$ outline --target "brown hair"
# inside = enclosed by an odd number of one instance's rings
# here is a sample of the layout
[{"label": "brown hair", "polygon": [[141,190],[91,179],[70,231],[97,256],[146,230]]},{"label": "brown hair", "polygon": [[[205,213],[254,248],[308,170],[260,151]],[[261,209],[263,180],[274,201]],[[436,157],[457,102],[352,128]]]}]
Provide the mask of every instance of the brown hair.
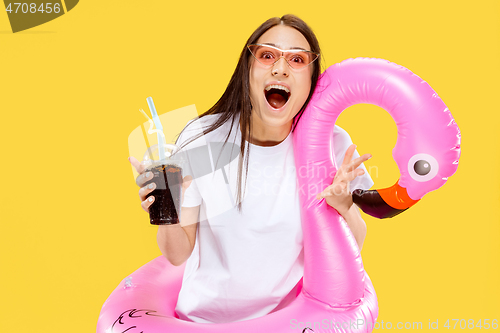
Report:
[{"label": "brown hair", "polygon": [[[244,160],[246,173],[248,172],[248,164],[249,146],[245,150],[248,133],[251,134],[251,124],[250,119],[252,107],[250,99],[249,72],[251,55],[247,47],[250,44],[255,44],[262,35],[271,28],[280,24],[294,28],[300,32],[306,39],[310,46],[312,52],[321,54],[319,44],[315,35],[310,27],[301,19],[293,15],[288,14],[280,18],[276,17],[269,19],[257,28],[245,43],[235,70],[225,91],[219,100],[207,111],[198,117],[201,118],[208,115],[219,114],[218,119],[201,133],[187,141],[181,146],[183,147],[198,138],[213,131],[221,126],[226,122],[231,121],[231,128],[226,137],[225,144],[227,141],[232,131],[237,114],[240,114],[241,134],[241,139],[238,174],[238,193],[236,201],[238,204],[238,209],[241,213],[242,185],[242,173]],[[313,63],[310,92],[306,101],[295,117],[292,126],[292,132],[296,125],[308,103],[314,91],[321,72],[320,64],[321,56]]]}]

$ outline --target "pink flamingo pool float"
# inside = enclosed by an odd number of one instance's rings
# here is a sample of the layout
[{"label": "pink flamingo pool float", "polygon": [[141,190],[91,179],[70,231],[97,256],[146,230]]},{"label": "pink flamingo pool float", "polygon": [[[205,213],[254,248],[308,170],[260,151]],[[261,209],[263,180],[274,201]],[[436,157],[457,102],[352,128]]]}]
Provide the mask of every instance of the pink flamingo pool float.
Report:
[{"label": "pink flamingo pool float", "polygon": [[[358,246],[347,225],[339,214],[324,201],[301,191],[300,195],[305,261],[304,276],[294,301],[284,308],[257,319],[228,323],[204,324],[179,320],[174,310],[181,285],[184,266],[173,266],[164,257],[158,257],[129,276],[114,290],[102,307],[97,327],[97,333],[153,333],[202,332],[235,333],[276,332],[372,332],[378,315],[377,298],[371,281],[364,269]],[[329,68],[322,74],[312,99],[301,117],[293,134],[296,169],[307,168],[307,178],[298,176],[300,188],[314,187],[320,189],[327,187],[333,179],[323,179],[325,172],[313,172],[319,168],[332,175],[338,170],[331,157],[333,153],[329,144],[336,120],[343,110],[355,104],[366,103],[382,107],[392,116],[398,127],[398,137],[393,156],[402,175],[395,185],[386,189],[354,192],[354,200],[363,211],[378,218],[392,217],[411,207],[427,193],[440,188],[457,169],[460,155],[460,131],[447,107],[427,83],[404,67],[379,59],[358,58],[346,60]]]}]

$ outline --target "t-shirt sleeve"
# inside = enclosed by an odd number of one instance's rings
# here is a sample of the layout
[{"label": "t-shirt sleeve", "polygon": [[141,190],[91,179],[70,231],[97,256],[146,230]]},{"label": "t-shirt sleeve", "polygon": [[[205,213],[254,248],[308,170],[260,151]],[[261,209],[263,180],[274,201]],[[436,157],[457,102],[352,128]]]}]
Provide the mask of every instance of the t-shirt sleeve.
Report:
[{"label": "t-shirt sleeve", "polygon": [[[334,157],[338,168],[342,165],[346,152],[349,146],[353,143],[348,133],[339,126],[334,126],[334,132],[332,138],[332,143],[334,151]],[[350,184],[350,188],[351,192],[356,189],[360,189],[367,190],[372,187],[374,183],[366,169],[363,163],[357,168],[362,168],[365,172],[364,174],[355,178]],[[353,159],[354,159],[360,156],[356,149],[353,155]]]},{"label": "t-shirt sleeve", "polygon": [[[196,183],[196,179],[193,179],[190,185],[186,190],[184,196],[184,200],[181,207],[195,207],[201,205],[202,201],[202,197],[199,191],[198,187]],[[191,137],[196,134],[192,127],[196,126],[192,120],[186,126],[179,136],[176,141],[176,145],[180,146],[187,141],[190,141]],[[184,165],[183,176],[190,175],[193,173],[191,171],[193,168],[188,159]],[[184,149],[189,149],[191,144],[188,144]]]}]

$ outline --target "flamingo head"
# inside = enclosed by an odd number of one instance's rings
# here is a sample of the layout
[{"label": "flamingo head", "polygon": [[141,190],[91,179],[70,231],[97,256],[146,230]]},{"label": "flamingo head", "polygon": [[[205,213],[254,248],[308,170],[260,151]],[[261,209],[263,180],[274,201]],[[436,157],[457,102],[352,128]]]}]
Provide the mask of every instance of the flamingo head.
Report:
[{"label": "flamingo head", "polygon": [[420,119],[421,126],[412,126],[411,132],[408,128],[398,128],[398,140],[393,151],[393,156],[402,175],[395,184],[389,188],[367,191],[359,190],[353,191],[353,201],[366,213],[378,218],[385,218],[397,215],[410,207],[420,200],[424,195],[439,188],[445,184],[449,177],[457,171],[460,154],[460,130],[446,108],[447,116],[451,117],[445,128],[434,122],[423,119]]}]

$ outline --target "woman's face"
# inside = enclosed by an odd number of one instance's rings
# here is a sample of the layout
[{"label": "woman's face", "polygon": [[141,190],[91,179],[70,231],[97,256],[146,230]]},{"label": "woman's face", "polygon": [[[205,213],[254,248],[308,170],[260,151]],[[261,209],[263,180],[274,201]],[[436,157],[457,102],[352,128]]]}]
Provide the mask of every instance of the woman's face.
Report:
[{"label": "woman's face", "polygon": [[[298,113],[306,101],[310,91],[312,71],[312,64],[299,71],[293,69],[289,66],[284,58],[280,58],[272,67],[267,68],[257,61],[252,56],[251,60],[250,77],[250,95],[252,106],[252,124],[255,125],[287,128],[289,131],[294,116]],[[257,42],[259,44],[269,44],[284,50],[298,48],[310,51],[309,44],[303,35],[297,30],[291,27],[282,25],[278,25],[268,30],[261,36]],[[281,88],[284,87],[290,91],[286,94],[282,93],[278,94],[272,92],[278,92],[273,89],[269,89],[271,85],[277,85]]]}]

